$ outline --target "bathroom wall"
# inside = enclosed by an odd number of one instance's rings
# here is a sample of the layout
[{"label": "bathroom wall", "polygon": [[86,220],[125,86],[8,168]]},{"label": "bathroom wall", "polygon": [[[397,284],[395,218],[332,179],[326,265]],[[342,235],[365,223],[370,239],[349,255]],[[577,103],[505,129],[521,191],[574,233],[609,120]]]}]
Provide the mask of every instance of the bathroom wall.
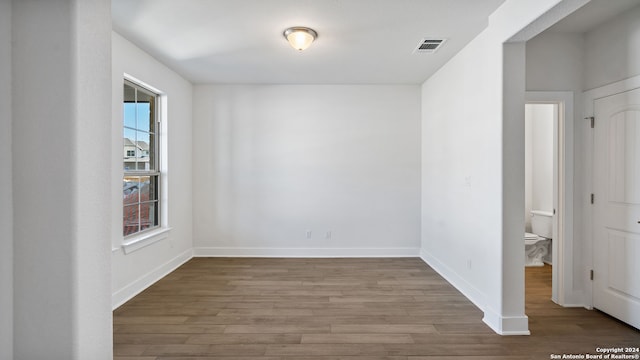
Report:
[{"label": "bathroom wall", "polygon": [[531,120],[533,108],[530,106],[525,106],[525,172],[525,211],[524,215],[525,225],[525,231],[530,232],[531,228],[530,210],[532,209],[532,167],[533,163],[532,158],[532,142],[533,128],[532,130],[533,123]]},{"label": "bathroom wall", "polygon": [[525,230],[531,232],[531,223],[530,210],[536,210],[553,211],[553,170],[554,166],[553,145],[554,122],[557,121],[557,104],[526,104],[525,109]]}]

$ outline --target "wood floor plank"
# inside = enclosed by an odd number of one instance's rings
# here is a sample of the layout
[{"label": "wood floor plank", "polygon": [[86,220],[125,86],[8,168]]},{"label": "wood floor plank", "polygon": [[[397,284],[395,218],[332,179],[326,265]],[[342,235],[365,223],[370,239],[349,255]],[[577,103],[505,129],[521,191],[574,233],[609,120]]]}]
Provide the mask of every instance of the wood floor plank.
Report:
[{"label": "wood floor plank", "polygon": [[265,354],[266,346],[264,345],[248,344],[214,345],[180,344],[182,345],[172,344],[167,345],[152,345],[145,351],[143,355],[148,355],[165,356],[165,355],[180,356],[261,356]]},{"label": "wood floor plank", "polygon": [[297,344],[301,343],[302,334],[286,333],[276,333],[264,334],[260,333],[244,334],[228,334],[199,334],[190,336],[186,341],[187,344],[267,344]]},{"label": "wood floor plank", "polygon": [[409,325],[403,324],[379,324],[357,325],[356,324],[350,325],[349,324],[345,325],[336,324],[331,326],[331,333],[365,333],[376,334],[374,333],[391,334],[395,333],[404,334],[432,334],[438,332],[433,325],[419,325],[413,324]]},{"label": "wood floor plank", "polygon": [[414,342],[410,335],[406,334],[397,334],[357,333],[345,333],[341,334],[303,334],[301,343],[306,344],[413,344]]},{"label": "wood floor plank", "polygon": [[[159,360],[283,360],[283,357],[258,356],[228,356],[222,355],[220,356],[168,356],[154,357],[154,359]],[[131,359],[134,360],[139,360],[137,359]]]},{"label": "wood floor plank", "polygon": [[292,344],[290,345],[282,344],[276,345],[268,345],[265,355],[289,357],[299,358],[305,356],[340,356],[340,357],[373,355],[377,352],[383,352],[383,355],[375,355],[378,356],[383,356],[387,354],[384,352],[383,347],[377,344],[369,344],[365,345],[361,344],[329,344]]},{"label": "wood floor plank", "polygon": [[[497,356],[491,355],[493,356],[468,356],[464,359],[473,360],[532,360],[536,358],[530,356],[522,355],[512,356],[506,355],[508,356]],[[438,355],[440,356],[411,356],[407,357],[407,360],[455,360],[461,358],[457,356],[444,356]]]},{"label": "wood floor plank", "polygon": [[315,334],[322,333],[327,333],[331,332],[331,325],[307,325],[303,324],[301,325],[229,325],[225,327],[224,333],[239,334],[298,334],[311,333]]},{"label": "wood floor plank", "polygon": [[368,355],[364,356],[296,356],[292,357],[288,356],[279,357],[279,359],[284,360],[407,360],[407,356],[383,356]]},{"label": "wood floor plank", "polygon": [[172,324],[125,324],[114,327],[114,332],[118,334],[191,334],[214,333],[224,333],[226,326],[224,325],[194,325]]},{"label": "wood floor plank", "polygon": [[421,260],[417,258],[331,259],[213,258],[194,258],[114,311],[114,359],[121,360],[469,360],[522,360],[549,359],[551,354],[576,354],[593,353],[598,346],[640,346],[640,332],[602,313],[579,308],[563,308],[551,302],[551,266],[526,269],[526,306],[531,336],[498,336],[482,322],[483,313]]},{"label": "wood floor plank", "polygon": [[132,344],[114,344],[114,356],[141,356],[147,348],[149,345]]}]

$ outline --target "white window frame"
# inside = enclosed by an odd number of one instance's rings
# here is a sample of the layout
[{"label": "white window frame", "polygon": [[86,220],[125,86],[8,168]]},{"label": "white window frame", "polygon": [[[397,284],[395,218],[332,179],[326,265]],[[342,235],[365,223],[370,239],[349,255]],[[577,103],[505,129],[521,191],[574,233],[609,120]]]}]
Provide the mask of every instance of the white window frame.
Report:
[{"label": "white window frame", "polygon": [[[166,124],[167,106],[167,99],[166,94],[156,88],[125,73],[123,84],[128,83],[141,88],[156,95],[155,113],[156,123],[156,152],[155,157],[156,167],[156,171],[158,178],[157,200],[158,214],[157,212],[158,225],[123,237],[122,249],[125,254],[127,254],[167,238],[170,230],[168,219],[167,163],[166,159],[167,149],[167,128]],[[123,173],[121,178],[123,179],[126,173],[121,165]],[[121,125],[124,130],[124,117],[121,122]],[[122,221],[121,226],[125,225]],[[124,206],[122,208],[124,212]]]}]

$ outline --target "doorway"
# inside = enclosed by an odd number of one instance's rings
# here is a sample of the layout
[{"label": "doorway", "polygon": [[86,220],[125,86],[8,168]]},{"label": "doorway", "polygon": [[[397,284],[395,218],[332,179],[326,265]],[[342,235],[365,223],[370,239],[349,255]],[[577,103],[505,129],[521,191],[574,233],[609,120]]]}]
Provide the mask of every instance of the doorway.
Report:
[{"label": "doorway", "polygon": [[568,91],[564,92],[526,92],[526,105],[550,105],[553,111],[550,115],[553,123],[551,172],[552,182],[551,197],[548,205],[553,216],[553,225],[552,240],[550,246],[552,269],[552,289],[551,300],[562,306],[580,306],[581,301],[567,289],[567,285],[572,284],[573,278],[573,145],[573,92]]}]

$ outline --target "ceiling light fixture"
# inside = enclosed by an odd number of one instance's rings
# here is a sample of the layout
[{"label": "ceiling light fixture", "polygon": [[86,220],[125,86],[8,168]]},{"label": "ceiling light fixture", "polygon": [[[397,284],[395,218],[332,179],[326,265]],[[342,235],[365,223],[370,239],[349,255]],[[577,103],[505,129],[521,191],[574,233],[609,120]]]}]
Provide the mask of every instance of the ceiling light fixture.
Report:
[{"label": "ceiling light fixture", "polygon": [[310,46],[312,42],[316,39],[318,35],[317,32],[310,28],[304,27],[290,27],[285,30],[283,34],[293,48],[300,51],[304,50]]}]

